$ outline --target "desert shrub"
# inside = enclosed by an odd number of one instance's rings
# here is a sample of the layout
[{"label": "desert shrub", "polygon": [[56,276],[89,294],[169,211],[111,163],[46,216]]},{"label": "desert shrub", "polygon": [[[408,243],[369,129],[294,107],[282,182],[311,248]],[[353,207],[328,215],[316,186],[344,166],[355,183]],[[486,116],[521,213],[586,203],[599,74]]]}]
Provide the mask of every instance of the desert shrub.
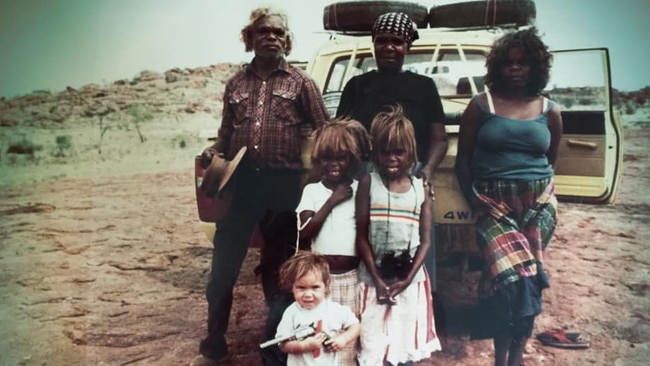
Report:
[{"label": "desert shrub", "polygon": [[183,149],[187,147],[187,145],[185,141],[186,140],[181,140],[179,143],[179,147]]},{"label": "desert shrub", "polygon": [[640,94],[635,97],[635,102],[638,108],[639,107],[644,107],[646,104],[647,100],[645,95],[641,94]]},{"label": "desert shrub", "polygon": [[565,98],[567,99],[562,100],[562,105],[563,103],[564,108],[569,109],[574,105],[574,100],[570,98]]},{"label": "desert shrub", "polygon": [[141,124],[145,122],[153,119],[153,113],[145,106],[141,104],[136,103],[132,103],[125,108],[125,113],[130,116],[140,139],[142,143],[146,141],[146,139],[143,135],[140,128]]},{"label": "desert shrub", "polygon": [[6,151],[7,154],[16,154],[25,155],[33,157],[36,152],[42,150],[42,146],[35,143],[29,139],[25,136],[23,136],[22,140],[16,142],[10,143]]},{"label": "desert shrub", "polygon": [[113,129],[130,131],[131,126],[132,124],[142,144],[145,142],[146,138],[143,134],[141,128],[141,124],[154,118],[152,111],[144,105],[137,103],[131,103],[122,112],[128,117],[124,120],[119,119],[115,120],[109,120],[105,121],[104,115],[99,115],[99,123],[98,125],[100,133],[100,139],[97,148],[100,155],[102,152],[102,145],[104,137],[108,131]]},{"label": "desert shrub", "polygon": [[584,106],[592,104],[593,102],[592,98],[584,97],[578,99],[578,105],[580,105]]},{"label": "desert shrub", "polygon": [[169,72],[165,73],[165,81],[168,83],[178,82],[179,78],[178,74]]},{"label": "desert shrub", "polygon": [[57,148],[53,155],[56,157],[65,157],[72,147],[72,137],[69,135],[59,135],[57,136],[56,137],[56,144]]}]

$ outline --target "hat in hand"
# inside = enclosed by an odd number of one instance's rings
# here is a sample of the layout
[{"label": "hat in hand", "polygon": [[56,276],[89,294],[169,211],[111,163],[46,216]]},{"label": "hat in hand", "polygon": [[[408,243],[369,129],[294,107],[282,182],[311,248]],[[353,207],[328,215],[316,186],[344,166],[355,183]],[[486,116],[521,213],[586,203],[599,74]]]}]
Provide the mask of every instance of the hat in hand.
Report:
[{"label": "hat in hand", "polygon": [[233,159],[229,161],[218,155],[215,155],[212,159],[211,163],[205,171],[200,187],[203,192],[210,197],[219,196],[230,181],[233,176],[236,169],[246,152],[246,148],[244,145],[237,153]]},{"label": "hat in hand", "polygon": [[246,147],[242,147],[232,160],[228,161],[220,156],[214,156],[210,165],[204,170],[201,165],[201,156],[195,157],[195,186],[197,206],[200,220],[206,222],[216,222],[224,217],[229,210],[232,202],[234,190],[234,183],[231,183],[234,177],[235,170],[246,152]]}]

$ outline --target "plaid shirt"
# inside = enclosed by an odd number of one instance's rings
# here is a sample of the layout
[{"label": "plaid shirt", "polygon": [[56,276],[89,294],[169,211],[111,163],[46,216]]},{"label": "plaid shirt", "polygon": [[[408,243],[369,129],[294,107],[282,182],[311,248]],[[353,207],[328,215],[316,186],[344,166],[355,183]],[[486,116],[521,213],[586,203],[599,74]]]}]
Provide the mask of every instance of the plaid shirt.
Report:
[{"label": "plaid shirt", "polygon": [[290,169],[297,170],[303,167],[301,156],[301,129],[309,124],[315,129],[323,125],[329,117],[319,88],[311,78],[300,69],[291,66],[283,59],[277,70],[273,71],[267,80],[262,80],[257,74],[251,64],[247,65],[229,80],[225,90],[222,122],[218,133],[221,149],[230,160],[242,146],[247,146],[247,152],[243,163],[255,167],[266,169]]}]

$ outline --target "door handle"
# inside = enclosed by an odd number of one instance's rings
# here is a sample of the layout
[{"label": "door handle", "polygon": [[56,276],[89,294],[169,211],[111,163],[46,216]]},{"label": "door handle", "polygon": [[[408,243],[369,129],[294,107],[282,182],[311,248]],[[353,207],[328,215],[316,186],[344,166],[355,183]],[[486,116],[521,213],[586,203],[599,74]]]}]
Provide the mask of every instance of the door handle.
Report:
[{"label": "door handle", "polygon": [[567,142],[569,146],[573,147],[586,148],[592,150],[598,149],[597,148],[597,144],[593,142],[582,141],[573,139],[568,139]]}]

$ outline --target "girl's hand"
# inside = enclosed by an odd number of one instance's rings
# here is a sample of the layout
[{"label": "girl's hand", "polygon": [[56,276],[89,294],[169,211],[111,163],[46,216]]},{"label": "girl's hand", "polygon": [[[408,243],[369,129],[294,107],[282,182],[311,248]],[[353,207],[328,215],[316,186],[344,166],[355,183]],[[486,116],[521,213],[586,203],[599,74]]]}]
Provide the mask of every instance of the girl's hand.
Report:
[{"label": "girl's hand", "polygon": [[388,288],[389,298],[390,299],[396,304],[396,300],[395,299],[398,294],[402,292],[409,286],[410,282],[410,281],[405,280],[401,280],[391,284]]},{"label": "girl's hand", "polygon": [[376,287],[377,303],[380,304],[392,305],[396,304],[395,299],[391,295],[391,287],[387,285],[381,280],[376,283]]},{"label": "girl's hand", "polygon": [[326,352],[336,352],[340,351],[344,346],[345,348],[346,342],[340,337],[335,337],[333,338],[328,340],[324,342],[324,344]]},{"label": "girl's hand", "polygon": [[338,185],[335,189],[330,198],[331,201],[334,206],[339,204],[350,199],[353,195],[353,191],[351,185]]}]

